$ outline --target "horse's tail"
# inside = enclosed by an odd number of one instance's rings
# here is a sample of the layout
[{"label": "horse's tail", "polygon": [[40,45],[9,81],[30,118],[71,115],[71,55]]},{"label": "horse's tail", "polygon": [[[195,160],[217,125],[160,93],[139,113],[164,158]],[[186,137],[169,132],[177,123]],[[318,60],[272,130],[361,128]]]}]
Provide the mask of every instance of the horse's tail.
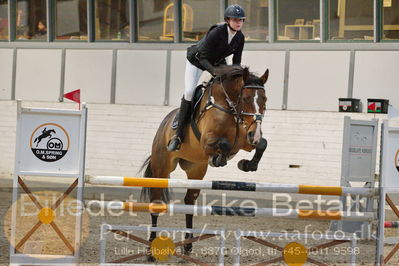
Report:
[{"label": "horse's tail", "polygon": [[[151,165],[151,154],[144,162],[142,166],[140,168],[139,173],[141,172],[145,169],[144,173],[144,177],[153,177],[153,175]],[[142,202],[150,202],[151,200],[151,188],[145,187],[143,187],[141,191],[140,200]],[[170,192],[168,188],[165,188],[164,190],[163,188],[161,200],[165,203],[169,203],[169,202],[171,198]]]}]

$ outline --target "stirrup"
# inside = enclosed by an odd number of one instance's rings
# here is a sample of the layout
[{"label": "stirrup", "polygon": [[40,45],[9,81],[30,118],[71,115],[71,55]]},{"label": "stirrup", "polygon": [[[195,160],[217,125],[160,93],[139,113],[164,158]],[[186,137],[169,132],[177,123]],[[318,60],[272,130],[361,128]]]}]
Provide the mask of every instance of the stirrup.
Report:
[{"label": "stirrup", "polygon": [[167,148],[168,151],[171,152],[176,151],[180,149],[181,145],[182,142],[180,137],[176,135],[174,136],[173,136],[171,140],[169,142]]}]

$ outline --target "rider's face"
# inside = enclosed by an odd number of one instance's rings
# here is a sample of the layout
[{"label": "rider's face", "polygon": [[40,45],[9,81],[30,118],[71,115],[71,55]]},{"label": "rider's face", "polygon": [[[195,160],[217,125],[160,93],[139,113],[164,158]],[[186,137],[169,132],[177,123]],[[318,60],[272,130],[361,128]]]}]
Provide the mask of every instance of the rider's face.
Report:
[{"label": "rider's face", "polygon": [[235,29],[233,30],[237,31],[241,30],[242,27],[244,22],[244,19],[234,18],[228,18],[228,23],[232,29]]}]

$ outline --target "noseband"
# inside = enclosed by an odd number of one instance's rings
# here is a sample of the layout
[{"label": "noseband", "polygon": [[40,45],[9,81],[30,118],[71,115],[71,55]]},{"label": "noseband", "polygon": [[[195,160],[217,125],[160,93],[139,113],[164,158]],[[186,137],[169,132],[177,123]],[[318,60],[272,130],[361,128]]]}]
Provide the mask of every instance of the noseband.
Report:
[{"label": "noseband", "polygon": [[[252,125],[254,123],[261,123],[263,119],[264,115],[261,113],[254,113],[244,112],[242,109],[240,113],[239,112],[239,117],[243,122],[242,116],[253,116],[254,119],[253,122],[248,126],[248,130]],[[244,89],[248,89],[261,90],[265,91],[265,90],[264,86],[258,85],[246,85],[241,88],[239,99],[237,105],[239,105],[241,100],[241,99]],[[246,126],[244,122],[244,127],[246,127]]]}]

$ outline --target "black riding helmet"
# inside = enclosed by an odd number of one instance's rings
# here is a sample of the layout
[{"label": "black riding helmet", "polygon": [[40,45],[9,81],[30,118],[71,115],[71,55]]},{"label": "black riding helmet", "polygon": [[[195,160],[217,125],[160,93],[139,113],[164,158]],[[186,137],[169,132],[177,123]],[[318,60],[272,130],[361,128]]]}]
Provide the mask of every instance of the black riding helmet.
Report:
[{"label": "black riding helmet", "polygon": [[244,10],[241,6],[234,4],[236,5],[231,5],[227,7],[224,14],[224,18],[225,20],[228,18],[237,18],[245,20],[246,19]]}]

